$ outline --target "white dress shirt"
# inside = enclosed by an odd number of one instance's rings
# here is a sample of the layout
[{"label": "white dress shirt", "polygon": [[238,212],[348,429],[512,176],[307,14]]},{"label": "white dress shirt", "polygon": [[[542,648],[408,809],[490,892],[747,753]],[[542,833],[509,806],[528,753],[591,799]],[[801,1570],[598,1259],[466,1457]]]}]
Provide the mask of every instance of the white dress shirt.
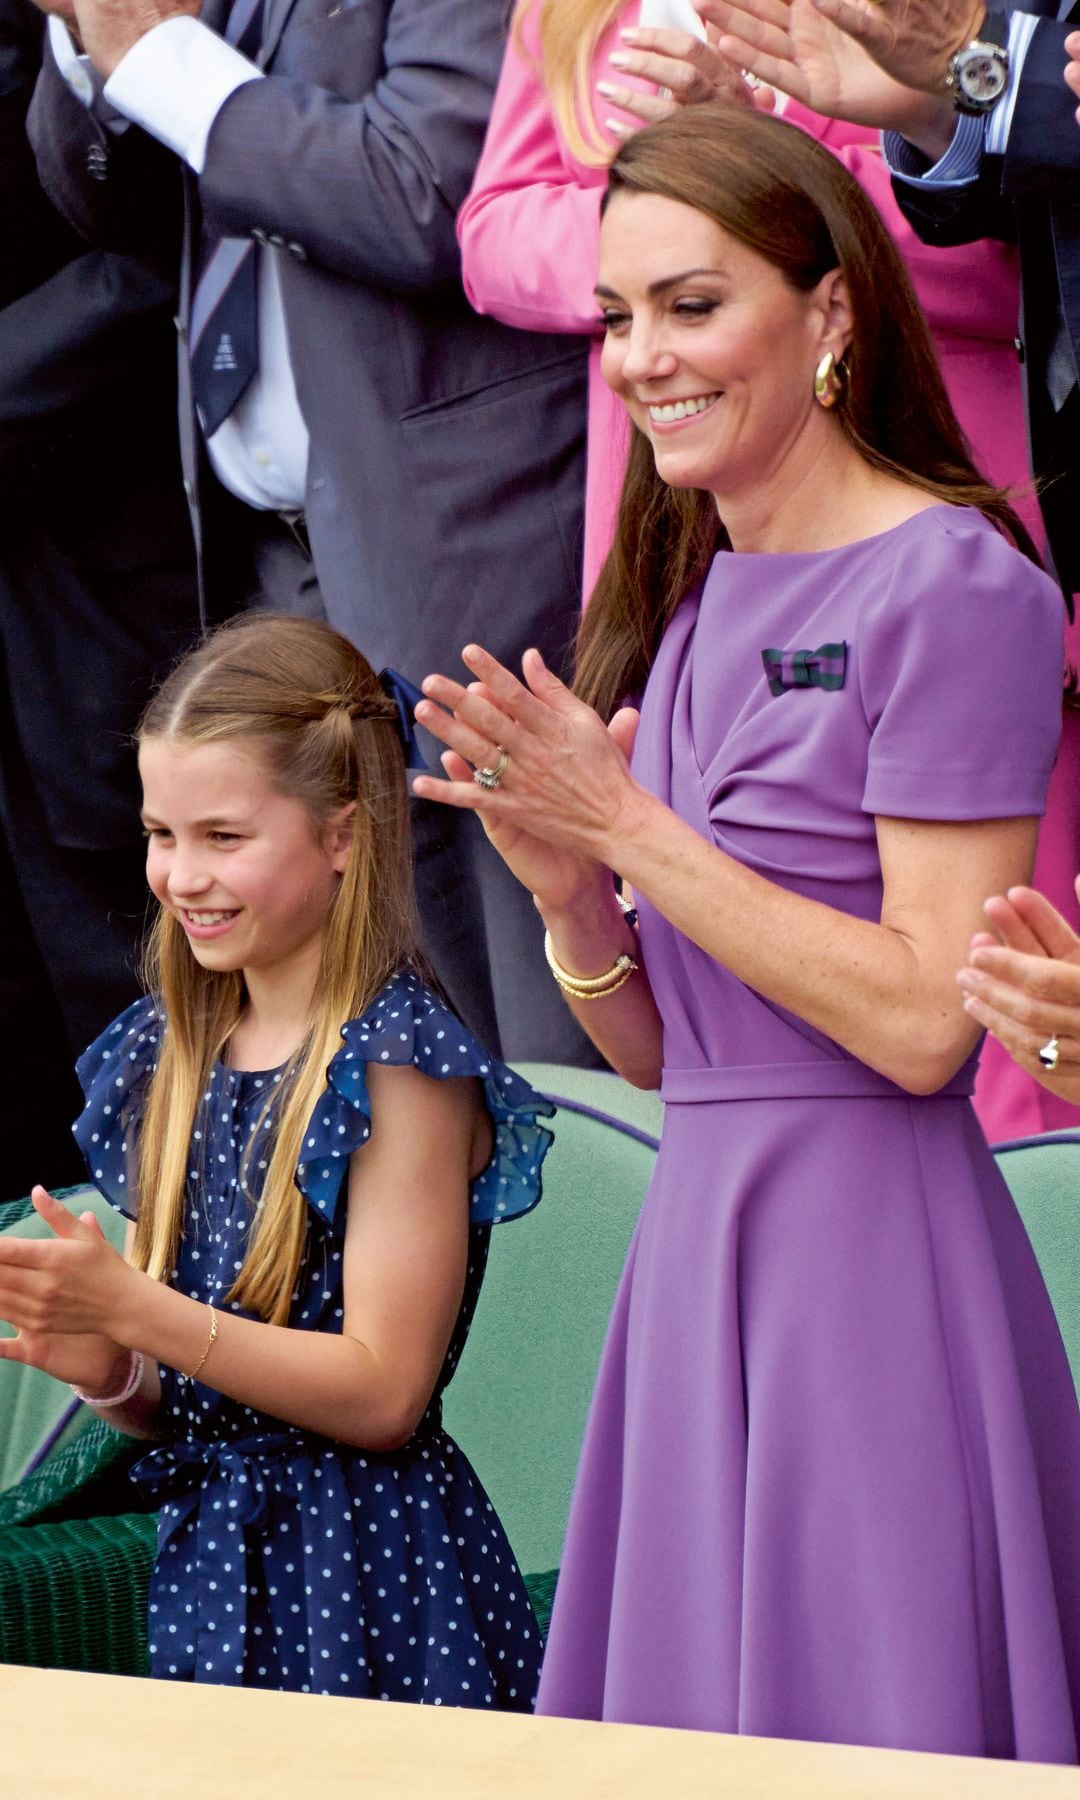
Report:
[{"label": "white dress shirt", "polygon": [[[242,84],[264,78],[259,68],[200,21],[187,15],[154,26],[129,50],[104,85],[86,58],[78,56],[66,27],[54,16],[49,20],[50,41],[59,70],[82,102],[93,109],[111,131],[122,130],[128,122],[136,123],[181,157],[197,175],[204,168],[210,131],[222,107]],[[278,247],[262,241],[257,245],[259,313],[258,325],[259,367],[248,388],[206,445],[212,465],[221,482],[244,502],[262,510],[297,510],[303,507],[310,438],[298,401],[289,352],[277,261]]]}]

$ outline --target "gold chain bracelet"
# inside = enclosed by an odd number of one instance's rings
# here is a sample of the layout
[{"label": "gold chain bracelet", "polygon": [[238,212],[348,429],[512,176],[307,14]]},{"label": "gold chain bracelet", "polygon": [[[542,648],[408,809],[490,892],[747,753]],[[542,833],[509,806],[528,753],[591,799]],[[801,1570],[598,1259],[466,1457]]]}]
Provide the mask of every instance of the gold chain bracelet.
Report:
[{"label": "gold chain bracelet", "polygon": [[189,1373],[179,1371],[183,1379],[194,1382],[205,1364],[218,1335],[218,1325],[216,1312],[212,1304],[207,1303],[210,1316],[210,1327],[208,1339],[202,1355],[194,1369]]}]

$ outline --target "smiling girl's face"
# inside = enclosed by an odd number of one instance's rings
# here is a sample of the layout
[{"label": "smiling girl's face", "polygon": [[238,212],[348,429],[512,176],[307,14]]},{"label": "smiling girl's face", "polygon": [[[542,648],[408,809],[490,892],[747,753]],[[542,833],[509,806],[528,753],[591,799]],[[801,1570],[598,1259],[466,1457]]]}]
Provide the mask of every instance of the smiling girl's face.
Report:
[{"label": "smiling girl's face", "polygon": [[785,466],[839,428],[813,398],[814,371],[827,349],[839,359],[847,343],[840,274],[832,271],[809,294],[795,290],[772,264],[692,207],[665,197],[618,191],[607,207],[601,230],[598,297],[606,328],[602,357],[603,376],[652,445],[659,476],[672,487],[707,489],[722,501],[783,478]]},{"label": "smiling girl's face", "polygon": [[336,822],[321,830],[306,806],[274,789],[258,741],[186,743],[165,737],[147,737],[140,743],[139,764],[144,793],[143,822],[148,835],[147,878],[155,897],[182,925],[195,958],[205,967],[219,971],[257,969],[268,975],[318,951],[337,884],[348,858],[348,836]]}]

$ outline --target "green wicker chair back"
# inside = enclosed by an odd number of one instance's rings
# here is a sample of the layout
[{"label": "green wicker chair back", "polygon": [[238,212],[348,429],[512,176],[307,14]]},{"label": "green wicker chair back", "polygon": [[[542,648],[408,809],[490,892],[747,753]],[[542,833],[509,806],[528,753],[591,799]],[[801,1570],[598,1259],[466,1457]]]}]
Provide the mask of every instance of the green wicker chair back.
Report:
[{"label": "green wicker chair back", "polygon": [[1080,1394],[1080,1132],[1069,1131],[995,1145],[995,1155],[1025,1224],[1053,1302],[1077,1388]]},{"label": "green wicker chair back", "polygon": [[520,1070],[531,1083],[560,1102],[553,1146],[544,1165],[544,1199],[531,1215],[493,1232],[489,1265],[469,1342],[445,1401],[446,1424],[474,1464],[493,1501],[524,1572],[550,1571],[557,1568],[586,1414],[614,1294],[655,1157],[662,1108],[656,1095],[639,1093],[612,1075],[525,1063]]}]

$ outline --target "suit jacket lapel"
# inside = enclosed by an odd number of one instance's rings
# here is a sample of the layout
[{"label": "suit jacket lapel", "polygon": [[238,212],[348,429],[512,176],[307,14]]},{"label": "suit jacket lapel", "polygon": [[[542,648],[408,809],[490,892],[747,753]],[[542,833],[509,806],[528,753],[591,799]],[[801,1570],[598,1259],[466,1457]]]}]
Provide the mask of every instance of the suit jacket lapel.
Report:
[{"label": "suit jacket lapel", "polygon": [[206,25],[220,35],[224,34],[230,6],[230,0],[203,0],[202,8],[199,16]]},{"label": "suit jacket lapel", "polygon": [[266,0],[266,15],[262,47],[257,58],[258,66],[263,69],[267,68],[273,56],[296,0]]}]

